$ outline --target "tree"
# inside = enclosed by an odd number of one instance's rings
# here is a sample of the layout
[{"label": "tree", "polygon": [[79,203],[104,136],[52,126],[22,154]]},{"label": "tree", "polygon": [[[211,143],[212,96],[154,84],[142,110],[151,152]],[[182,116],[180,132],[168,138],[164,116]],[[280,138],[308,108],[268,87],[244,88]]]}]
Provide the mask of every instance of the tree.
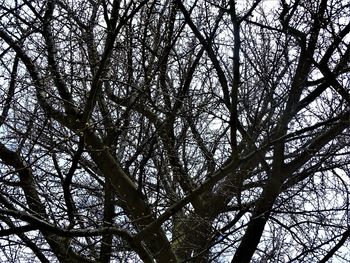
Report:
[{"label": "tree", "polygon": [[350,253],[345,244],[349,236],[350,115],[349,60],[350,5],[347,1],[335,0],[225,1],[87,0],[5,1],[1,2],[0,55],[1,63],[0,212],[1,260],[8,262],[324,262],[333,258],[336,262],[349,262]]}]

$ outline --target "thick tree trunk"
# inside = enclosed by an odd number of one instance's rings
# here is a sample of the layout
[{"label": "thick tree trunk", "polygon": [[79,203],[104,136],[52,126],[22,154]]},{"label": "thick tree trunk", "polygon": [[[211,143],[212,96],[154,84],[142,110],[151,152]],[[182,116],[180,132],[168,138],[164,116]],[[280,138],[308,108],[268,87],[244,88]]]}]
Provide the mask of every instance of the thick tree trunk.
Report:
[{"label": "thick tree trunk", "polygon": [[266,223],[269,217],[270,212],[274,204],[274,203],[280,192],[281,187],[286,177],[286,176],[281,174],[281,172],[274,172],[265,186],[252,215],[252,217],[247,227],[246,231],[238,248],[231,262],[234,263],[250,262],[257,247],[260,241]]}]

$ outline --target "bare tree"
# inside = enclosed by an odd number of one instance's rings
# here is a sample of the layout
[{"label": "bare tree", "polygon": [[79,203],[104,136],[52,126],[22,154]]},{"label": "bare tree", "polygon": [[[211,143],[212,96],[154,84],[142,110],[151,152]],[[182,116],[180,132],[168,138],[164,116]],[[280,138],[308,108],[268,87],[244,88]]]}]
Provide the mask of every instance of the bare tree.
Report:
[{"label": "bare tree", "polygon": [[350,88],[349,83],[350,39],[349,2],[341,0],[219,1],[143,0],[49,0],[45,1],[5,0],[1,2],[0,53],[0,91],[1,95],[0,140],[0,226],[1,262],[317,262],[349,262],[350,252],[344,245],[349,237],[350,127]]}]

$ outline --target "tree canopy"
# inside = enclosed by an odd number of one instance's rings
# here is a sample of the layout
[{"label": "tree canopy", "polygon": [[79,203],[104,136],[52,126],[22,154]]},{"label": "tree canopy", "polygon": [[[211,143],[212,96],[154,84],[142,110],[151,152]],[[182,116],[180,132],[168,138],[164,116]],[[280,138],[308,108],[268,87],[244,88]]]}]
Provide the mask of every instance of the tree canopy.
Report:
[{"label": "tree canopy", "polygon": [[165,262],[350,262],[350,252],[346,245],[350,232],[349,190],[350,180],[350,3],[344,0],[223,0],[219,1],[201,0],[2,0],[0,7],[0,262]]}]

